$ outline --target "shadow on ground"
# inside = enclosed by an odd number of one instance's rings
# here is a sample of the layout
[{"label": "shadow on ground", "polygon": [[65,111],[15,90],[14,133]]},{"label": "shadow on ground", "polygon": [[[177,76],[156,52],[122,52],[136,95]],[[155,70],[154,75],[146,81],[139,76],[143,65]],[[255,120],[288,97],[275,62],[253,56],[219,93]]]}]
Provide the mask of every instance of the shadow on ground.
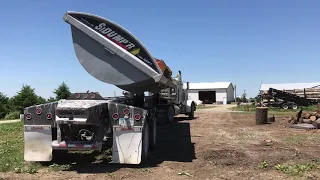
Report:
[{"label": "shadow on ground", "polygon": [[178,121],[187,121],[196,120],[200,117],[188,118],[190,117],[175,117],[175,120]]},{"label": "shadow on ground", "polygon": [[194,147],[194,143],[191,142],[190,125],[189,123],[182,120],[188,120],[183,117],[178,117],[176,123],[158,126],[157,146],[155,150],[149,152],[149,157],[143,164],[135,165],[111,164],[111,152],[109,151],[85,153],[81,152],[78,153],[70,152],[64,155],[59,155],[59,159],[43,165],[48,166],[54,164],[55,166],[70,165],[69,171],[75,171],[79,173],[111,173],[121,168],[142,168],[155,167],[165,161],[188,162],[192,162],[192,160],[196,159]]}]

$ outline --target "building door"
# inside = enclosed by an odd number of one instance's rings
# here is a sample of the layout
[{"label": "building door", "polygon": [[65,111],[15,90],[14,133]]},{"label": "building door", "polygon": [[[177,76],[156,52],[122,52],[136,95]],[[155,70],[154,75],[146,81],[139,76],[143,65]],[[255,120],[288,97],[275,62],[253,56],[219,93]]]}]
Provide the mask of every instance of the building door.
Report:
[{"label": "building door", "polygon": [[225,97],[223,97],[223,104],[226,105],[227,103],[227,98]]},{"label": "building door", "polygon": [[214,91],[200,91],[198,92],[199,96],[199,100],[203,101],[204,104],[211,104],[216,102],[216,92]]}]

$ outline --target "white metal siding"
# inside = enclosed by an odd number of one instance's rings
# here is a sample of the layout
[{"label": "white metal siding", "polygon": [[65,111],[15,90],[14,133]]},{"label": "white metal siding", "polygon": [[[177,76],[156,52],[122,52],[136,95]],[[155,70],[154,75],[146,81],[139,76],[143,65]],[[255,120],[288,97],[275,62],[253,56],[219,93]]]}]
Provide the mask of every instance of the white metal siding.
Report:
[{"label": "white metal siding", "polygon": [[235,98],[234,97],[234,89],[232,85],[233,84],[230,84],[227,90],[227,101],[230,102],[234,102]]},{"label": "white metal siding", "polygon": [[[203,90],[218,89],[224,89],[228,88],[231,83],[232,82],[222,82],[206,83],[205,82],[199,83],[191,83],[190,81],[189,85],[189,89],[199,90]],[[187,87],[186,83],[183,84],[184,89],[188,88]]]},{"label": "white metal siding", "polygon": [[188,95],[188,99],[195,101],[198,101],[199,99],[198,91],[196,90],[189,90],[188,93],[189,91]]},{"label": "white metal siding", "polygon": [[230,85],[228,89],[216,89],[198,90],[188,90],[188,98],[192,100],[197,101],[199,100],[199,92],[204,91],[215,91],[216,93],[216,101],[219,102],[223,102],[225,96],[226,99],[227,97],[227,102],[231,102],[234,101],[234,91],[232,85]]},{"label": "white metal siding", "polygon": [[226,89],[217,89],[213,91],[216,91],[216,101],[219,102],[223,102],[224,97],[227,98],[227,94]]}]

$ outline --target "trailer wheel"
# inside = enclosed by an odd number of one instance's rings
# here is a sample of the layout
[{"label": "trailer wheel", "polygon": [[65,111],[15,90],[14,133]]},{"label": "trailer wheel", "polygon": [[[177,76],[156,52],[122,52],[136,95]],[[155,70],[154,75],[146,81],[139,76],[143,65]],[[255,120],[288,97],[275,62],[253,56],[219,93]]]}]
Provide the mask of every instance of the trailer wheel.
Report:
[{"label": "trailer wheel", "polygon": [[145,126],[146,127],[144,127],[142,135],[142,147],[141,160],[142,162],[146,161],[147,157],[148,157],[149,145],[149,126],[147,120]]},{"label": "trailer wheel", "polygon": [[174,110],[173,106],[169,106],[168,109],[168,122],[171,123],[174,121]]},{"label": "trailer wheel", "polygon": [[55,162],[59,161],[66,158],[67,156],[68,150],[61,150],[53,149],[52,152],[52,161]]},{"label": "trailer wheel", "polygon": [[284,109],[288,109],[289,108],[288,104],[283,104],[281,107]]},{"label": "trailer wheel", "polygon": [[298,105],[297,104],[293,104],[292,107],[292,109],[298,109]]}]

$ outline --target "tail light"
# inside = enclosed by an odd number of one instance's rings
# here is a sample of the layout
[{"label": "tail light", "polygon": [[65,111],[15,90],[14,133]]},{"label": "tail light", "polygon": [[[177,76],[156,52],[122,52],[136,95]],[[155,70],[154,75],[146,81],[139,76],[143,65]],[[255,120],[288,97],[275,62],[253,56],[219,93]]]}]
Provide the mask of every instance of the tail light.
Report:
[{"label": "tail light", "polygon": [[129,115],[130,113],[129,109],[127,108],[126,107],[123,111],[124,115]]},{"label": "tail light", "polygon": [[31,114],[30,113],[26,113],[28,114],[25,114],[25,118],[28,120],[32,119],[31,118]]},{"label": "tail light", "polygon": [[91,99],[94,99],[95,98],[95,94],[93,94],[95,93],[91,94]]},{"label": "tail light", "polygon": [[84,97],[82,98],[87,99],[88,98],[88,94],[84,94]]},{"label": "tail light", "polygon": [[52,118],[52,113],[47,113],[46,116],[48,120],[51,120]]},{"label": "tail light", "polygon": [[77,99],[79,99],[81,95],[80,93],[77,93],[76,96]]},{"label": "tail light", "polygon": [[42,111],[42,109],[40,107],[36,109],[36,113],[37,115],[41,115]]},{"label": "tail light", "polygon": [[135,114],[134,118],[137,122],[138,121],[141,119],[141,115],[139,114]]},{"label": "tail light", "polygon": [[118,120],[119,116],[117,113],[114,113],[112,116],[113,120]]}]

